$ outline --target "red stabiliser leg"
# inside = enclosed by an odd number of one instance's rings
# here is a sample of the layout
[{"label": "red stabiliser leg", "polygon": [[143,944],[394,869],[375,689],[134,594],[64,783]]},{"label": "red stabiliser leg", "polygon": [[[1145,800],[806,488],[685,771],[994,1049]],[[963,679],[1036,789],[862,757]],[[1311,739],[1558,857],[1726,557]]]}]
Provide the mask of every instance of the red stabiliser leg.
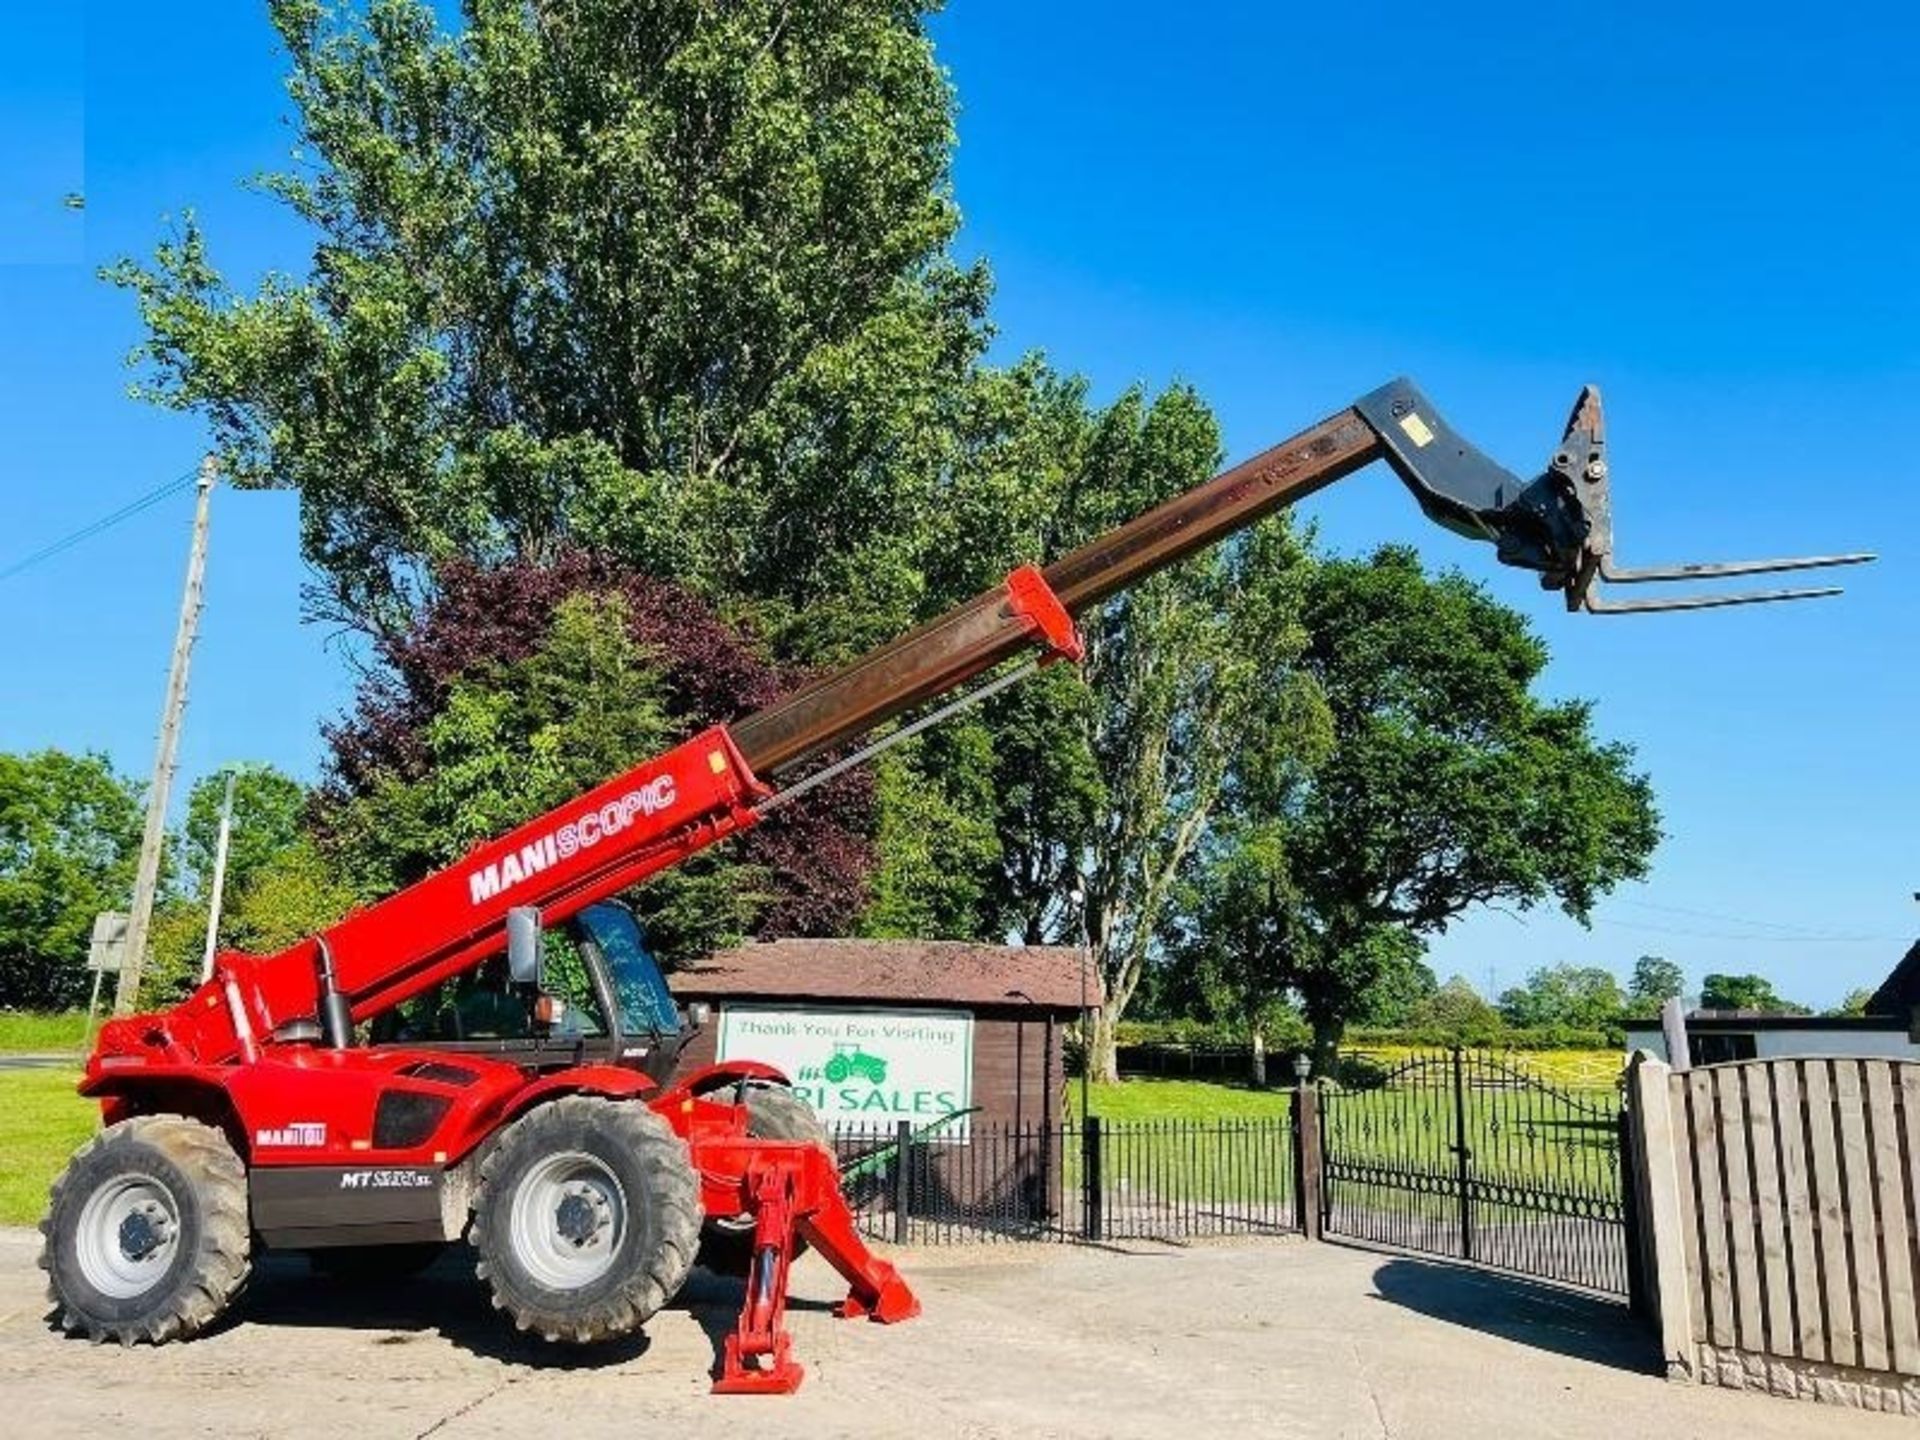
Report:
[{"label": "red stabiliser leg", "polygon": [[697,1161],[707,1174],[727,1169],[744,1176],[743,1192],[756,1217],[754,1252],[738,1327],[725,1344],[721,1375],[712,1389],[723,1394],[790,1393],[801,1385],[805,1369],[791,1357],[790,1336],[783,1326],[788,1278],[796,1238],[805,1238],[849,1283],[849,1293],[837,1312],[844,1318],[865,1317],[883,1324],[910,1319],[920,1314],[920,1303],[894,1266],[875,1257],[862,1242],[845,1201],[831,1153],[815,1144],[729,1138],[700,1144]]},{"label": "red stabiliser leg", "polygon": [[786,1394],[797,1390],[805,1377],[804,1367],[790,1357],[790,1337],[783,1324],[794,1237],[795,1167],[781,1159],[758,1163],[748,1176],[756,1218],[754,1249],[738,1326],[725,1343],[722,1373],[712,1388],[717,1394]]}]

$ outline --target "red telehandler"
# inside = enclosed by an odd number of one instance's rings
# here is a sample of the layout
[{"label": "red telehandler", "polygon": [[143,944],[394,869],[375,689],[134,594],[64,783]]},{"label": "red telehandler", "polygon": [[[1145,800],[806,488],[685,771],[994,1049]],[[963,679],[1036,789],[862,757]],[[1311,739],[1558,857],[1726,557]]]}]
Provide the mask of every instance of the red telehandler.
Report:
[{"label": "red telehandler", "polygon": [[919,1311],[908,1284],[860,1240],[820,1125],[772,1067],[735,1061],[676,1074],[678,1054],[700,1019],[678,1010],[620,892],[747,827],[827,776],[1027,673],[1036,657],[782,790],[778,778],[1027,651],[1072,661],[1081,654],[1073,617],[1133,582],[1372,462],[1385,459],[1439,524],[1497,545],[1498,555],[1589,611],[1689,608],[1834,594],[1827,588],[1608,604],[1598,582],[1686,579],[1858,562],[1863,555],[1635,571],[1614,568],[1601,399],[1585,390],[1545,471],[1522,481],[1460,438],[1412,384],[1400,379],[1277,446],[1044,567],[1022,566],[999,586],[738,722],[711,728],[278,955],[219,954],[210,979],[174,1008],[105,1025],[79,1088],[102,1104],[104,1127],[52,1185],[42,1260],[59,1325],[98,1340],[166,1342],[202,1331],[239,1295],[256,1247],[305,1249],[318,1269],[403,1274],[465,1237],[497,1307],[549,1341],[594,1342],[634,1331],[676,1294],[696,1260],[746,1275],[744,1307],[723,1354],[717,1391],[791,1391],[802,1379],[782,1324],[789,1267],[798,1246],[810,1245],[849,1282],[841,1313],[892,1323]]}]

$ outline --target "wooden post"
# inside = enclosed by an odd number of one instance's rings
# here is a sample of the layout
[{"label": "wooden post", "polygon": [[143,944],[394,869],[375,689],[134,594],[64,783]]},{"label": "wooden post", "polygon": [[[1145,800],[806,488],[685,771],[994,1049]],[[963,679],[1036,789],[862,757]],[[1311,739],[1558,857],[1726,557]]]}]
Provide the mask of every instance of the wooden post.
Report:
[{"label": "wooden post", "polygon": [[1668,1065],[1676,1073],[1686,1074],[1691,1068],[1691,1055],[1684,1008],[1679,998],[1673,997],[1663,1003],[1660,1015]]},{"label": "wooden post", "polygon": [[1323,1234],[1324,1161],[1320,1120],[1320,1094],[1316,1081],[1302,1076],[1296,1084],[1293,1108],[1293,1142],[1294,1148],[1296,1221],[1301,1232],[1308,1240],[1320,1240]]},{"label": "wooden post", "polygon": [[1658,1315],[1663,1360],[1668,1378],[1682,1381],[1694,1379],[1697,1357],[1691,1319],[1693,1310],[1691,1290],[1698,1278],[1688,1273],[1683,1228],[1694,1218],[1682,1211],[1679,1169],[1683,1159],[1676,1151],[1670,1067],[1642,1052],[1631,1063],[1627,1089],[1634,1153],[1631,1164],[1641,1195],[1640,1227],[1643,1247],[1651,1254],[1652,1303]]}]

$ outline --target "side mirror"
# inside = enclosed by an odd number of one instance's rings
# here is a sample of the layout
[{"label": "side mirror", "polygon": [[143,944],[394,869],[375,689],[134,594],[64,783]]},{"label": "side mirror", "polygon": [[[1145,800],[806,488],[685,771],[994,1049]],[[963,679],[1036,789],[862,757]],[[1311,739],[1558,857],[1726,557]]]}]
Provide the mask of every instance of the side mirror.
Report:
[{"label": "side mirror", "polygon": [[516,984],[539,986],[542,976],[542,935],[541,912],[537,907],[522,906],[509,909],[506,919],[509,978]]}]

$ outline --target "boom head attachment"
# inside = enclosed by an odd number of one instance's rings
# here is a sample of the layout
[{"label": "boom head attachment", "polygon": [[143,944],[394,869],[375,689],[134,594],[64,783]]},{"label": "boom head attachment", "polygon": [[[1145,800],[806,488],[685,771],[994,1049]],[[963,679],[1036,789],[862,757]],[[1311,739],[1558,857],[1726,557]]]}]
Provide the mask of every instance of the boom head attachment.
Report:
[{"label": "boom head attachment", "polygon": [[1714,579],[1865,563],[1875,557],[1869,553],[1626,569],[1614,563],[1611,493],[1602,404],[1598,387],[1585,386],[1573,408],[1559,444],[1543,472],[1524,482],[1458,435],[1411,382],[1401,378],[1363,398],[1354,407],[1382,442],[1387,458],[1429,517],[1457,533],[1494,542],[1501,562],[1538,572],[1544,588],[1561,590],[1569,609],[1601,614],[1690,610],[1826,597],[1841,593],[1839,586],[1810,587],[1613,602],[1600,593],[1602,585]]}]

